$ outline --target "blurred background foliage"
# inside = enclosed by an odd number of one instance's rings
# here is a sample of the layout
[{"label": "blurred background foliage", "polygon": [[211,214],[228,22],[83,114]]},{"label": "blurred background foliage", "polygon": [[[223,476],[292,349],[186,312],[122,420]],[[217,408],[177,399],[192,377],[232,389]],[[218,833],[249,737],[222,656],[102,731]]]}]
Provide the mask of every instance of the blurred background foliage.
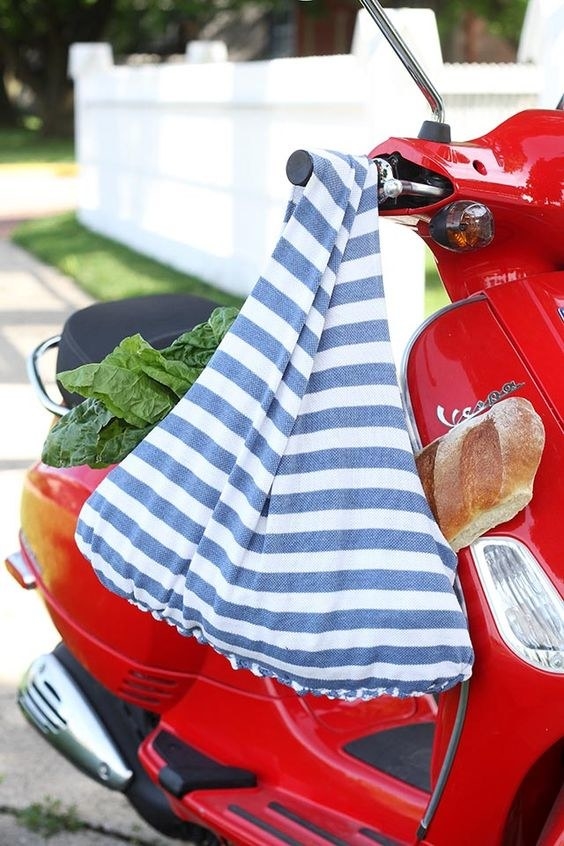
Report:
[{"label": "blurred background foliage", "polygon": [[[187,43],[201,37],[227,40],[231,59],[262,59],[280,56],[349,51],[358,0],[312,0],[306,3],[295,0],[0,0],[0,125],[15,126],[25,117],[33,116],[45,136],[69,136],[72,132],[72,83],[68,76],[68,51],[73,42],[109,41],[118,59],[130,54],[143,54],[153,62],[184,54]],[[387,0],[385,7],[430,7],[436,12],[444,61],[513,61],[528,0]]]}]

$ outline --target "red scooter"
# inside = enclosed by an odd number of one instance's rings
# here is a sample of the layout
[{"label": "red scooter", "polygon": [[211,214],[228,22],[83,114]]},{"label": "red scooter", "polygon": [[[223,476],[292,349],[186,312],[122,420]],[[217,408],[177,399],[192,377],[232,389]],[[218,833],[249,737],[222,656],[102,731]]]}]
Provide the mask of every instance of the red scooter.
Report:
[{"label": "red scooter", "polygon": [[[431,317],[416,333],[405,355],[401,379],[414,450],[513,393],[529,399],[545,425],[546,443],[530,505],[459,553],[459,571],[476,659],[472,679],[438,696],[346,702],[299,694],[275,681],[235,669],[216,652],[133,607],[104,588],[75,546],[74,531],[80,507],[107,472],[86,467],[55,469],[38,462],[27,474],[22,500],[21,549],[6,561],[22,586],[39,590],[63,641],[54,651],[35,660],[22,684],[18,700],[26,716],[59,751],[98,782],[124,792],[143,818],[163,833],[196,843],[241,846],[370,846],[562,846],[564,842],[564,558],[557,528],[564,506],[564,383],[561,370],[564,346],[564,109],[520,112],[478,140],[452,143],[438,95],[375,1],[362,1],[432,105],[436,120],[424,123],[418,138],[390,138],[369,153],[378,165],[380,213],[414,229],[431,249],[452,304]],[[91,306],[71,316],[60,337],[46,340],[31,356],[30,375],[45,405],[59,417],[66,409],[49,397],[39,375],[39,361],[47,349],[57,346],[59,371],[100,359],[124,337],[138,331],[157,347],[185,332],[188,309],[192,326],[208,316],[213,304],[167,296]],[[308,155],[298,151],[288,162],[287,175],[296,185],[308,179]],[[65,396],[67,408],[78,398]]]}]

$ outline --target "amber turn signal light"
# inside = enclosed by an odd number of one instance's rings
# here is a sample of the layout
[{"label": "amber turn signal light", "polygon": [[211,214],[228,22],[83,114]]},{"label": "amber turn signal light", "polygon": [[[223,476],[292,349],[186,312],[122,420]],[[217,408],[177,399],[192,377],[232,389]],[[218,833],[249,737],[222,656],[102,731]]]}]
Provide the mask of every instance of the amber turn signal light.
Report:
[{"label": "amber turn signal light", "polygon": [[492,213],[488,207],[480,203],[469,201],[455,201],[442,209],[430,220],[429,231],[431,236],[435,242],[453,251],[469,251],[479,249],[490,244],[494,236],[494,223]]}]

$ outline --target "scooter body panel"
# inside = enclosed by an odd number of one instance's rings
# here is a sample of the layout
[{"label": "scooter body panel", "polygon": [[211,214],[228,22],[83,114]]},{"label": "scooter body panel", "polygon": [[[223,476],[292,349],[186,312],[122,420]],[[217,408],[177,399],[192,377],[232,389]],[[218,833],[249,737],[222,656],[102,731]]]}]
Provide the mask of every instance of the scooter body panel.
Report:
[{"label": "scooter body panel", "polygon": [[104,474],[81,467],[57,470],[40,463],[30,469],[25,480],[21,511],[22,552],[28,565],[35,573],[41,595],[62,638],[84,666],[113,692],[141,706],[159,712],[181,697],[202,662],[202,648],[195,640],[185,641],[172,627],[160,625],[151,615],[142,613],[127,602],[104,589],[91,567],[78,550],[74,538],[77,517],[82,504]]},{"label": "scooter body panel", "polygon": [[[564,566],[559,535],[555,528],[564,509],[564,487],[554,483],[564,472],[563,428],[564,384],[560,376],[555,380],[564,324],[560,325],[560,294],[564,274],[545,274],[535,279],[534,292],[522,282],[494,289],[444,310],[428,323],[411,345],[406,362],[406,385],[411,414],[422,446],[444,434],[454,425],[512,394],[527,397],[544,420],[547,442],[536,478],[532,502],[512,520],[487,534],[518,539],[531,551],[561,595],[564,587]],[[538,813],[537,828],[549,810],[562,776],[562,763],[553,763],[562,747],[564,724],[564,675],[533,668],[510,650],[499,633],[469,548],[459,553],[459,572],[471,626],[471,635],[476,655],[464,730],[447,786],[430,831],[429,843],[469,844],[486,841],[493,844],[514,842],[503,839],[510,813],[530,771],[542,760],[545,796],[529,814],[529,820]],[[452,728],[455,692],[448,692],[440,700],[434,756],[434,775],[438,772]],[[480,810],[462,817],[453,810],[462,804]],[[533,351],[529,333],[539,342]]]},{"label": "scooter body panel", "polygon": [[[80,553],[73,537],[80,507],[108,471],[93,471],[86,467],[55,469],[39,462],[28,471],[23,491],[21,517],[22,551],[29,569],[34,573],[41,595],[58,630],[75,657],[113,693],[157,713],[169,708],[182,698],[195,679],[206,679],[226,692],[231,688],[252,698],[294,698],[295,694],[287,686],[264,680],[250,673],[233,670],[228,661],[209,647],[198,643],[194,638],[180,635],[175,628],[157,620],[103,587],[90,565]],[[356,710],[343,703],[327,700],[325,707],[315,707],[326,722],[336,727],[343,720],[360,727],[371,722],[369,703],[360,703]],[[389,698],[387,707],[393,715],[408,715],[414,710],[410,704]]]},{"label": "scooter body panel", "polygon": [[[562,185],[564,178],[564,155],[562,141],[564,133],[564,111],[544,110],[529,110],[513,116],[486,135],[472,141],[448,144],[404,138],[391,138],[373,149],[370,156],[399,154],[403,159],[442,176],[451,184],[452,194],[445,200],[414,209],[407,202],[401,207],[383,210],[382,214],[414,229],[432,251],[443,283],[451,301],[455,302],[496,286],[509,284],[531,276],[559,270],[564,266],[564,245],[561,237],[563,209]],[[459,200],[483,203],[492,211],[495,225],[495,238],[488,247],[463,253],[449,250],[435,243],[429,236],[429,222],[439,208]]]},{"label": "scooter body panel", "polygon": [[[524,282],[493,289],[482,295],[448,308],[432,320],[413,342],[407,359],[406,372],[407,396],[420,441],[424,445],[442,435],[459,422],[485,410],[508,396],[518,395],[529,399],[543,421],[546,434],[544,453],[535,479],[534,496],[529,506],[518,514],[508,526],[496,527],[495,534],[507,534],[520,540],[531,549],[558,590],[562,593],[564,585],[564,566],[558,534],[554,528],[564,507],[564,487],[554,484],[564,471],[564,383],[559,365],[564,339],[564,322],[558,310],[564,306],[564,297],[554,295],[554,291],[564,287],[564,272],[536,277],[534,293]],[[538,300],[552,298],[550,307],[538,307]]]}]

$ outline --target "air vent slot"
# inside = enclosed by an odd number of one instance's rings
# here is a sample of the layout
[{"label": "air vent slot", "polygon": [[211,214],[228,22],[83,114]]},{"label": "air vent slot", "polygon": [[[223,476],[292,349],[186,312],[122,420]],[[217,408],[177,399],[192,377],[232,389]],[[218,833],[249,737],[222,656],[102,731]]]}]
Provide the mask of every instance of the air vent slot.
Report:
[{"label": "air vent slot", "polygon": [[179,696],[181,686],[178,681],[169,677],[137,671],[130,671],[126,677],[122,680],[119,691],[120,696],[145,708],[153,708],[158,705],[170,703]]}]

